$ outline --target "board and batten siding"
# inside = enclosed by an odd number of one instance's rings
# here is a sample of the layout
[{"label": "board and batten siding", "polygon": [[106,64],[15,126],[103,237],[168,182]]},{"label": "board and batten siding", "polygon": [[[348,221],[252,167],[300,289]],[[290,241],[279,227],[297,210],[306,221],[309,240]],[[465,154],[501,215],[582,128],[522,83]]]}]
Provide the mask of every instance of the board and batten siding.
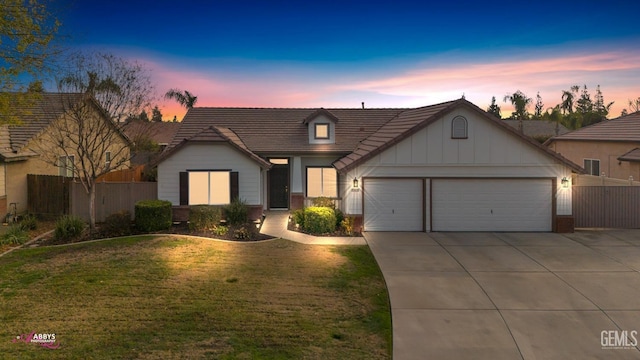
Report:
[{"label": "board and batten siding", "polygon": [[[354,190],[346,179],[369,177],[404,177],[433,179],[438,178],[556,178],[556,215],[571,215],[571,189],[562,188],[560,180],[564,177],[571,178],[571,169],[488,120],[468,110],[458,109],[446,115],[350,171],[343,178],[345,187],[341,188],[345,213],[356,215],[362,214],[362,190]],[[468,139],[451,139],[451,120],[458,115],[464,116],[468,122]]]},{"label": "board and batten siding", "polygon": [[261,183],[261,168],[254,160],[227,144],[188,144],[161,162],[158,166],[158,199],[167,200],[176,206],[180,204],[179,173],[189,170],[228,170],[238,172],[239,182],[239,197],[249,205],[261,205],[262,194]]}]

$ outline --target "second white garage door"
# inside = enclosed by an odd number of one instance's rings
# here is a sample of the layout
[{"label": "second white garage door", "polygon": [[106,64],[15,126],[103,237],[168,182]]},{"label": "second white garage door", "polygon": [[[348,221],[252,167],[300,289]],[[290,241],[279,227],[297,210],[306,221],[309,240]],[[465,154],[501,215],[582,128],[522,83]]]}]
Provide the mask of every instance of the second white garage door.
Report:
[{"label": "second white garage door", "polygon": [[552,182],[548,179],[433,179],[432,184],[432,231],[552,231]]},{"label": "second white garage door", "polygon": [[364,183],[364,227],[365,231],[423,231],[423,204],[424,198],[423,183],[423,179],[367,179]]}]

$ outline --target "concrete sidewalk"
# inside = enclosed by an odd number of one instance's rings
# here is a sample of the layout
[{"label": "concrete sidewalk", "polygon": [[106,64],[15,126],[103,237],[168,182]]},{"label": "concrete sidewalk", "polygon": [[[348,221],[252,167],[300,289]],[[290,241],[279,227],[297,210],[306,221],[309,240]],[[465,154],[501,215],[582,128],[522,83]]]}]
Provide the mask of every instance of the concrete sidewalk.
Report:
[{"label": "concrete sidewalk", "polygon": [[330,237],[314,236],[294,231],[287,230],[289,214],[289,211],[268,211],[265,218],[260,231],[263,234],[285,239],[304,244],[321,245],[366,245],[366,240],[362,237]]}]

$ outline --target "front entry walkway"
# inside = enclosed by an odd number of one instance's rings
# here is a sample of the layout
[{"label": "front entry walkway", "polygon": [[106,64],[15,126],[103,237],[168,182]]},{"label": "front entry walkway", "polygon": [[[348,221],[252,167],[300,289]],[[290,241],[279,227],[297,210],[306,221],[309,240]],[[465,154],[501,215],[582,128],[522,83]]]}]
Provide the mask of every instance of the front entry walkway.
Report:
[{"label": "front entry walkway", "polygon": [[331,237],[315,236],[293,231],[287,230],[289,214],[289,211],[282,211],[275,210],[266,212],[266,216],[262,225],[260,232],[264,234],[297,242],[305,244],[324,245],[366,245],[366,242],[363,237]]},{"label": "front entry walkway", "polygon": [[365,237],[383,273],[389,293],[392,312],[393,360],[425,359],[639,359],[640,332],[640,230],[633,231],[579,232],[564,235],[548,233],[365,233]]}]

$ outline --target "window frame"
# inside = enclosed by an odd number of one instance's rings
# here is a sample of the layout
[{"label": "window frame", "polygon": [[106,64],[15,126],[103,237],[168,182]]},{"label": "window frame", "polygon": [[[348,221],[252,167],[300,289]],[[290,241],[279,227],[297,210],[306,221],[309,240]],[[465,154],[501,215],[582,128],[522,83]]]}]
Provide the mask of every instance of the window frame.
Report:
[{"label": "window frame", "polygon": [[[331,130],[330,123],[320,122],[316,122],[318,123],[314,123],[314,139],[317,140],[327,140],[331,138]],[[318,130],[319,126],[327,127],[326,128],[326,136],[318,136]]]},{"label": "window frame", "polygon": [[105,154],[105,168],[109,169],[108,168],[110,167],[112,159],[111,155],[111,151],[106,151]]},{"label": "window frame", "polygon": [[[599,176],[601,175],[600,170],[600,159],[584,158],[583,161],[583,166],[585,170],[585,172],[589,175],[595,176]],[[594,164],[597,164],[598,169],[595,175],[593,172],[593,166]],[[587,169],[587,163],[589,163],[588,172]]]},{"label": "window frame", "polygon": [[[68,177],[73,178],[75,173],[75,155],[63,155],[58,157],[58,172],[59,176]],[[70,164],[68,163],[70,159]]]},{"label": "window frame", "polygon": [[[468,122],[466,118],[462,116],[458,116],[454,117],[451,122],[451,139],[468,139]],[[457,133],[461,131],[461,129],[455,125],[460,123],[464,124],[462,130],[465,134],[461,135]]]},{"label": "window frame", "polygon": [[[212,170],[187,170],[187,186],[189,190],[189,194],[187,200],[187,205],[191,206],[198,205],[226,205],[230,204],[233,200],[233,186],[232,171],[228,169],[214,169]],[[212,203],[211,199],[212,192],[211,173],[226,173],[228,176],[227,180],[228,182],[228,202],[222,203]],[[191,195],[192,187],[190,173],[207,173],[207,192],[206,196],[207,202],[205,203],[200,202],[194,203],[191,202]]]},{"label": "window frame", "polygon": [[[305,194],[307,198],[327,197],[330,198],[335,199],[339,198],[340,191],[339,186],[340,182],[339,179],[339,175],[337,171],[334,167],[328,166],[307,166],[305,173]],[[320,181],[321,187],[321,194],[316,196],[309,195],[309,169],[321,169],[320,173],[321,177]],[[335,196],[325,194],[324,187],[325,189],[324,174],[324,169],[331,169],[335,174]]]}]

